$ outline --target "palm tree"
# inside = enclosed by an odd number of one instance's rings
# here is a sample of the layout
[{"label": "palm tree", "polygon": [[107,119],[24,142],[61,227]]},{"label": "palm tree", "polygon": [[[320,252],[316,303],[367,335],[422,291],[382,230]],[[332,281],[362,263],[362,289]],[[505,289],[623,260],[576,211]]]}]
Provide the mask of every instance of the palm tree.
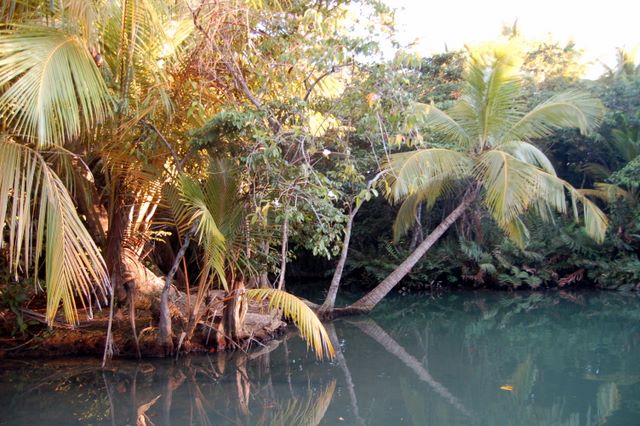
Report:
[{"label": "palm tree", "polygon": [[[61,303],[68,322],[75,324],[78,320],[75,297],[79,296],[84,306],[95,295],[96,302],[107,304],[107,295],[111,290],[105,264],[100,252],[77,213],[75,205],[64,184],[38,151],[7,139],[0,143],[0,217],[8,229],[8,253],[10,268],[18,280],[18,273],[29,273],[32,269],[36,278],[44,256],[45,276],[45,287],[47,294],[46,318],[49,324],[53,323]],[[2,238],[0,248],[6,243]]]},{"label": "palm tree", "polygon": [[[223,181],[189,178],[182,170],[185,140],[186,108],[178,103],[187,82],[197,76],[196,58],[214,62],[217,58],[198,50],[203,40],[191,37],[195,18],[211,32],[224,25],[229,27],[218,38],[230,37],[232,24],[224,16],[235,11],[235,4],[214,5],[192,11],[186,3],[156,0],[108,2],[77,0],[59,2],[11,0],[0,8],[0,18],[7,24],[0,32],[0,114],[4,118],[0,146],[0,216],[8,228],[7,250],[13,273],[37,271],[42,252],[46,253],[47,318],[51,323],[61,302],[69,322],[78,322],[75,296],[82,296],[83,303],[94,293],[104,301],[107,293],[118,287],[136,288],[127,295],[132,307],[132,294],[156,304],[157,291],[170,286],[175,269],[164,281],[143,264],[152,224],[161,199],[163,183],[179,181],[188,226],[194,226],[194,235],[203,249],[204,259],[199,297],[213,281],[235,292],[237,270],[243,270],[244,255],[235,240],[246,222],[242,210],[225,203],[225,191],[218,190]],[[104,233],[104,257],[85,228],[70,192],[42,149],[67,154],[83,166],[85,175],[97,172],[100,182],[89,189],[101,198],[86,210],[100,209],[109,220],[101,222],[97,234]],[[244,296],[260,300],[269,299],[269,304],[294,320],[320,357],[333,351],[320,322],[306,306],[285,292],[248,290]],[[197,175],[198,166],[191,164],[188,172]],[[161,305],[166,309],[168,302],[165,290]],[[215,92],[206,83],[203,92]],[[207,181],[204,189],[200,187],[200,180]],[[232,199],[238,193],[228,189]],[[185,243],[178,254],[184,255]],[[90,171],[85,164],[96,166]],[[191,328],[196,321],[190,316]]]},{"label": "palm tree", "polygon": [[110,116],[113,105],[107,86],[89,49],[92,31],[80,17],[83,2],[71,1],[63,10],[52,3],[46,23],[40,15],[45,3],[12,1],[7,9],[2,8],[3,18],[7,22],[0,33],[0,114],[4,118],[0,147],[0,220],[8,226],[9,236],[8,252],[11,268],[18,279],[18,272],[27,275],[31,269],[37,277],[43,251],[45,255],[45,287],[47,294],[46,320],[51,324],[61,303],[67,320],[72,323],[78,322],[75,296],[80,296],[84,305],[97,290],[103,298],[111,289],[103,257],[76,212],[76,207],[65,186],[46,157],[42,149],[68,154],[62,147]]},{"label": "palm tree", "polygon": [[[201,249],[202,258],[198,292],[195,301],[185,316],[187,320],[186,338],[190,340],[196,324],[203,314],[202,306],[208,290],[215,286],[224,288],[227,293],[223,316],[226,337],[236,341],[246,312],[246,298],[260,301],[268,300],[268,309],[282,312],[284,316],[292,320],[309,346],[313,348],[318,358],[333,358],[334,350],[328,335],[322,324],[310,308],[303,302],[287,292],[275,288],[245,289],[245,283],[260,273],[253,265],[252,253],[256,253],[265,239],[270,239],[269,230],[264,230],[261,224],[252,224],[248,217],[247,200],[242,196],[241,181],[237,168],[230,161],[212,160],[200,179],[185,175],[180,175],[176,186],[167,188],[167,198],[174,213],[175,224],[184,236],[184,242],[172,268],[174,273],[192,237]],[[160,338],[163,345],[171,347],[171,320],[168,307],[172,273],[168,273],[161,298]]]},{"label": "palm tree", "polygon": [[[77,322],[75,303],[69,292],[86,295],[91,280],[77,280],[77,276],[100,277],[99,286],[105,289],[122,287],[126,277],[134,283],[162,283],[143,264],[141,259],[149,234],[151,220],[159,203],[164,161],[151,164],[143,147],[167,141],[153,122],[171,123],[170,117],[175,108],[171,99],[171,77],[194,26],[188,7],[183,5],[172,6],[158,0],[110,2],[71,0],[60,2],[11,0],[2,4],[0,17],[7,23],[0,32],[0,114],[3,118],[3,140],[14,144],[0,149],[0,164],[13,164],[21,158],[32,158],[38,173],[45,173],[49,180],[33,179],[33,172],[20,167],[2,168],[2,179],[5,183],[0,204],[12,207],[0,211],[2,220],[8,224],[11,236],[20,234],[18,230],[35,227],[49,239],[58,238],[65,242],[78,240],[85,249],[58,251],[65,256],[54,256],[47,251],[47,267],[68,279],[57,281],[47,273],[46,286],[47,293],[63,295],[49,298],[47,317],[51,323],[61,299],[68,321]],[[44,221],[46,209],[40,216],[25,215],[19,222],[13,215],[13,208],[28,197],[51,194],[53,182],[58,178],[55,162],[64,162],[73,167],[80,165],[88,179],[80,178],[76,196],[79,208],[83,197],[90,192],[103,197],[80,210],[90,224],[99,224],[92,229],[96,237],[105,234],[104,260],[80,220],[73,220],[73,226],[82,228],[71,234],[67,225],[59,227],[56,236]],[[23,260],[30,261],[29,240],[18,238],[23,246],[15,246],[12,238],[9,246],[24,247]],[[76,217],[72,199],[63,204],[66,218]],[[94,210],[101,210],[109,218],[108,223],[93,218]],[[11,264],[16,265],[22,254],[15,250],[9,250]],[[90,172],[100,174],[106,188],[97,186]],[[60,153],[53,160],[40,154],[43,149]],[[64,184],[55,188],[60,194],[66,191]],[[100,170],[87,168],[88,163],[99,165]],[[18,182],[30,183],[36,186],[18,186]],[[47,193],[41,195],[37,184]],[[36,246],[42,239],[33,240]]]},{"label": "palm tree", "polygon": [[578,128],[584,133],[594,130],[602,119],[603,107],[600,102],[580,92],[572,91],[556,95],[527,112],[523,100],[518,98],[521,81],[506,57],[496,57],[488,61],[474,57],[467,73],[463,97],[446,113],[431,105],[415,104],[413,112],[419,123],[441,137],[442,147],[431,147],[391,155],[385,167],[388,172],[388,196],[392,202],[402,202],[394,226],[394,233],[397,238],[413,225],[416,207],[424,202],[430,208],[440,197],[457,192],[455,188],[464,187],[461,201],[410,255],[381,283],[358,301],[343,310],[344,313],[370,311],[412,268],[449,228],[460,217],[477,202],[486,210],[504,232],[520,246],[524,246],[529,233],[521,217],[530,211],[544,220],[549,220],[551,209],[563,213],[567,212],[566,195],[570,196],[573,214],[578,219],[578,203],[581,203],[586,230],[596,241],[603,241],[607,225],[607,218],[597,206],[569,184],[557,176],[549,159],[529,141],[551,136],[555,130],[563,128]]}]

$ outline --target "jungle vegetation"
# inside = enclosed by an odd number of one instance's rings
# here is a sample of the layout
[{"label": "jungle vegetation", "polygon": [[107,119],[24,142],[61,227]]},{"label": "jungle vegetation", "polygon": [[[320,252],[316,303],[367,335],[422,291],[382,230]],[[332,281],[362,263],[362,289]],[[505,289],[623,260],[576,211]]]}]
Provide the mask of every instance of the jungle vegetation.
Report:
[{"label": "jungle vegetation", "polygon": [[[41,311],[45,324],[76,323],[103,308],[129,317],[137,346],[136,316],[151,311],[158,344],[167,353],[187,349],[197,330],[210,328],[235,344],[242,332],[249,305],[281,313],[293,321],[319,357],[334,355],[330,339],[313,310],[322,316],[367,312],[399,284],[401,292],[454,287],[551,288],[571,286],[635,289],[640,283],[640,212],[637,199],[640,182],[640,68],[620,49],[618,66],[595,80],[583,80],[580,53],[573,45],[526,40],[508,28],[497,42],[422,59],[394,42],[393,11],[378,0],[316,2],[232,0],[218,1],[6,0],[0,9],[0,216],[3,221],[0,251],[2,326],[6,333],[29,333],[25,312]],[[326,282],[327,297],[323,304],[305,303],[292,295],[310,278]],[[335,309],[336,297],[347,284],[349,292],[369,292],[349,307]],[[380,46],[385,39],[397,48],[394,58],[388,60]],[[351,3],[357,3],[363,16],[354,16]]]}]

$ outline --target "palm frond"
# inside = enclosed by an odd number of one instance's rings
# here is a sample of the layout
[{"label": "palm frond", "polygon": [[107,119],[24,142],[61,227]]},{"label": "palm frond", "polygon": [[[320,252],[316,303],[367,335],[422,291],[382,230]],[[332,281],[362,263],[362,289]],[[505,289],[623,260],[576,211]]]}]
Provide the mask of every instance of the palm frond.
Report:
[{"label": "palm frond", "polygon": [[477,109],[469,102],[469,100],[463,97],[456,102],[453,106],[446,111],[448,115],[458,123],[465,131],[469,136],[468,145],[463,147],[469,150],[473,149],[479,142],[482,134],[481,121],[479,117]]},{"label": "palm frond", "polygon": [[555,130],[566,128],[577,128],[584,134],[588,134],[596,129],[602,120],[604,112],[604,107],[600,101],[586,93],[578,91],[569,91],[554,96],[540,104],[523,116],[509,129],[505,132],[503,140],[525,140],[550,136]]},{"label": "palm frond", "polygon": [[467,147],[471,143],[471,138],[464,127],[445,112],[432,105],[420,103],[413,103],[407,112],[407,124],[412,126],[415,124],[430,129],[447,140],[456,144],[462,147]]},{"label": "palm frond", "polygon": [[84,0],[66,0],[61,6],[60,10],[63,14],[62,18],[72,22],[70,26],[77,27],[78,33],[87,41],[89,45],[94,46],[98,44],[98,29],[96,24],[101,17],[99,15],[101,11],[98,7],[97,2]]},{"label": "palm frond", "polygon": [[96,65],[87,48],[79,38],[56,29],[38,26],[17,26],[0,31],[0,86],[9,86],[0,98],[0,114],[6,117],[13,133],[30,140],[41,147],[53,144],[60,145],[108,117],[112,111],[112,104],[107,87]]},{"label": "palm frond", "polygon": [[318,359],[326,358],[333,359],[335,352],[328,335],[324,327],[313,311],[303,302],[293,295],[280,290],[266,288],[268,289],[251,289],[246,291],[246,296],[255,300],[262,301],[269,298],[269,308],[282,310],[285,317],[291,319],[299,330],[301,335],[306,341],[308,346],[313,348]]},{"label": "palm frond", "polygon": [[566,213],[566,200],[565,191],[568,192],[573,214],[575,220],[579,222],[580,216],[578,205],[579,202],[582,206],[582,213],[585,229],[588,235],[600,244],[604,240],[608,226],[608,220],[605,214],[580,190],[575,188],[569,183],[553,175],[547,173],[539,169],[536,169],[540,177],[540,191],[539,195],[541,202],[561,213]]},{"label": "palm frond", "polygon": [[394,242],[398,242],[400,238],[406,234],[416,222],[416,213],[417,207],[424,202],[427,210],[431,209],[435,203],[441,196],[445,195],[451,191],[453,186],[451,180],[445,179],[433,180],[433,181],[407,196],[401,205],[396,215],[393,226]]},{"label": "palm frond", "polygon": [[183,234],[198,220],[196,235],[199,245],[204,248],[206,258],[205,267],[215,271],[218,279],[223,286],[227,288],[225,269],[227,263],[233,263],[235,268],[239,264],[248,265],[241,257],[246,244],[244,229],[244,222],[246,215],[244,204],[240,197],[239,180],[230,162],[221,160],[211,160],[205,179],[201,182],[187,175],[180,175],[177,184],[177,190],[164,190],[174,214],[175,223]]},{"label": "palm frond", "polygon": [[629,201],[633,200],[633,193],[626,190],[617,185],[600,182],[594,184],[595,188],[593,189],[577,189],[583,195],[598,198],[606,202],[612,202],[618,199],[623,199]]},{"label": "palm frond", "polygon": [[396,202],[417,191],[424,187],[428,187],[434,180],[458,179],[468,175],[471,168],[471,161],[466,154],[451,150],[438,148],[423,149],[391,155],[388,162],[383,167],[391,172],[388,174],[391,184],[388,196],[392,201]]},{"label": "palm frond", "polygon": [[613,172],[605,165],[600,164],[596,163],[587,163],[578,168],[579,170],[589,175],[594,178],[603,180],[608,178]]},{"label": "palm frond", "polygon": [[582,211],[584,219],[586,233],[593,238],[596,242],[601,243],[605,238],[608,225],[608,220],[605,214],[597,206],[577,189],[570,185],[568,182],[562,181],[565,188],[570,194],[575,218],[578,219],[577,202],[581,203],[583,207]]},{"label": "palm frond", "polygon": [[191,215],[188,206],[183,202],[179,184],[175,185],[172,181],[163,187],[163,205],[168,208],[167,215],[161,215],[163,216],[154,218],[154,226],[175,226],[180,234],[183,234],[187,232],[190,226],[191,220]]},{"label": "palm frond", "polygon": [[640,155],[640,135],[638,135],[639,130],[636,128],[628,128],[624,129],[613,129],[612,132],[613,139],[609,143],[625,162],[629,162]]},{"label": "palm frond", "polygon": [[482,154],[478,159],[475,171],[485,190],[484,202],[493,217],[503,229],[508,225],[512,225],[515,219],[526,211],[537,197],[540,186],[540,179],[534,167],[524,167],[525,163],[502,151],[491,150]]},{"label": "palm frond", "polygon": [[509,61],[504,58],[495,57],[489,62],[474,57],[466,73],[465,84],[463,95],[449,113],[463,128],[467,129],[474,143],[478,143],[482,145],[495,143],[494,140],[507,123],[512,122],[517,115],[520,104],[517,97],[520,86],[520,80],[515,74]]},{"label": "palm frond", "polygon": [[275,406],[269,411],[273,414],[268,424],[275,425],[285,425],[316,426],[320,424],[326,413],[332,400],[336,387],[336,380],[334,379],[319,392],[315,389],[309,388],[303,398],[296,397],[285,402],[276,401]]},{"label": "palm frond", "polygon": [[[79,296],[84,304],[98,291],[106,305],[106,296],[111,290],[105,263],[99,250],[85,228],[63,183],[38,153],[22,145],[10,142],[0,142],[0,216],[9,229],[9,261],[12,270],[16,275],[20,272],[27,273],[32,266],[37,274],[43,250],[46,262],[47,322],[52,323],[61,304],[67,321],[76,324],[78,320],[75,297]],[[0,246],[5,244],[4,240],[0,240]]]},{"label": "palm frond", "polygon": [[154,115],[157,109],[166,116],[173,113],[174,107],[171,97],[168,92],[171,81],[171,72],[194,28],[192,16],[187,9],[179,6],[170,6],[167,2],[156,0],[130,0],[121,2],[110,2],[102,33],[105,50],[105,60],[119,87],[122,105],[129,108],[129,112],[145,111],[145,115]]},{"label": "palm frond", "polygon": [[207,203],[206,195],[197,181],[189,176],[185,175],[181,175],[179,179],[179,186],[182,200],[185,206],[191,213],[190,224],[197,220],[199,221],[196,234],[200,243],[205,239],[211,236],[222,241],[226,240],[224,235],[220,232],[212,211]]},{"label": "palm frond", "polygon": [[510,154],[519,160],[533,165],[540,168],[550,174],[556,175],[555,169],[546,155],[536,147],[528,142],[518,141],[510,141],[501,144],[496,148]]},{"label": "palm frond", "polygon": [[[3,0],[0,4],[0,16],[5,23],[9,24],[19,22],[26,22],[41,19],[44,5],[44,1],[16,0]],[[51,3],[50,1],[46,8],[46,12],[52,13]]]},{"label": "palm frond", "polygon": [[393,227],[393,237],[394,243],[399,242],[400,238],[406,234],[416,223],[416,213],[419,202],[419,197],[417,193],[408,196],[401,205],[394,220]]},{"label": "palm frond", "polygon": [[505,224],[503,227],[507,235],[518,247],[523,248],[530,235],[529,231],[520,217],[516,217],[510,222]]},{"label": "palm frond", "polygon": [[484,62],[477,59],[473,61],[468,72],[470,77],[467,81],[465,95],[461,98],[472,106],[477,115],[479,135],[482,144],[488,143],[493,144],[496,137],[507,125],[515,120],[519,113],[520,102],[517,98],[521,86],[520,79],[514,72],[508,58],[497,57],[487,66]]},{"label": "palm frond", "polygon": [[574,216],[577,220],[580,216],[576,204],[581,203],[583,207],[583,214],[586,232],[598,242],[602,242],[608,225],[606,217],[602,211],[582,193],[567,182],[529,163],[521,161],[503,151],[492,150],[484,153],[479,157],[475,172],[485,189],[484,202],[495,220],[510,236],[515,236],[515,242],[523,242],[522,236],[526,236],[524,225],[515,221],[531,207],[535,208],[537,213],[544,218],[549,207],[561,213],[566,213],[566,201],[565,190],[569,193],[572,205]]},{"label": "palm frond", "polygon": [[218,225],[207,203],[205,194],[197,181],[186,175],[181,175],[179,181],[180,198],[184,204],[184,211],[175,214],[187,214],[189,218],[189,226],[197,222],[196,237],[200,246],[204,248],[206,258],[205,261],[205,269],[216,271],[216,276],[224,288],[228,288],[225,274],[226,244],[225,236],[219,230]]}]

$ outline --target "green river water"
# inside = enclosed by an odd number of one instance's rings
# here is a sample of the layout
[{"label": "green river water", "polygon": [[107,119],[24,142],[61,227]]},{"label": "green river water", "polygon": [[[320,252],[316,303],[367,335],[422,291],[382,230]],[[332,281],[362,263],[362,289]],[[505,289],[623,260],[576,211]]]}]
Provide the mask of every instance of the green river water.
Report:
[{"label": "green river water", "polygon": [[57,360],[0,360],[0,425],[216,425],[220,424],[347,425],[640,425],[640,298],[634,294],[604,293],[508,293],[450,293],[434,298],[427,296],[403,296],[386,301],[369,316],[342,319],[326,325],[340,345],[337,358],[319,363],[293,331],[281,339],[247,353],[187,357],[177,360],[113,361],[107,370],[100,370],[100,360],[89,358]]}]

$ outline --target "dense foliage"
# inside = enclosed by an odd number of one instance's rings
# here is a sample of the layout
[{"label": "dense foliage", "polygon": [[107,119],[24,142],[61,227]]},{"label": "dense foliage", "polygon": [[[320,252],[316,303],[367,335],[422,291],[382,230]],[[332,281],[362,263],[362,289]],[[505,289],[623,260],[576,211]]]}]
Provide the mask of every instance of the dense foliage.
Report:
[{"label": "dense foliage", "polygon": [[[279,291],[299,287],[300,266],[323,265],[315,275],[328,282],[331,266],[338,265],[332,283],[333,299],[342,280],[360,292],[387,278],[442,223],[470,187],[480,201],[457,216],[426,256],[410,268],[400,291],[487,286],[512,289],[595,285],[602,288],[636,289],[640,283],[640,68],[621,50],[619,65],[592,82],[581,78],[584,69],[574,45],[524,40],[515,28],[505,30],[499,42],[423,58],[402,48],[387,60],[378,43],[394,39],[393,12],[378,0],[310,2],[302,1],[156,1],[65,0],[58,2],[9,0],[0,9],[0,217],[3,223],[0,245],[0,306],[13,314],[3,325],[13,333],[26,331],[24,308],[45,310],[44,322],[54,325],[61,307],[68,322],[78,323],[80,305],[91,316],[95,307],[122,305],[153,311],[165,343],[191,334],[217,311],[210,305],[213,288],[226,292],[222,326],[232,338],[241,326],[246,299],[272,298],[272,307],[284,308],[318,351],[333,352],[312,313]],[[439,165],[438,174],[388,177],[410,160]],[[586,228],[549,210],[564,211],[565,195],[580,205]],[[512,190],[499,184],[509,168],[516,171]],[[533,124],[519,125],[527,111],[533,111]]]}]

